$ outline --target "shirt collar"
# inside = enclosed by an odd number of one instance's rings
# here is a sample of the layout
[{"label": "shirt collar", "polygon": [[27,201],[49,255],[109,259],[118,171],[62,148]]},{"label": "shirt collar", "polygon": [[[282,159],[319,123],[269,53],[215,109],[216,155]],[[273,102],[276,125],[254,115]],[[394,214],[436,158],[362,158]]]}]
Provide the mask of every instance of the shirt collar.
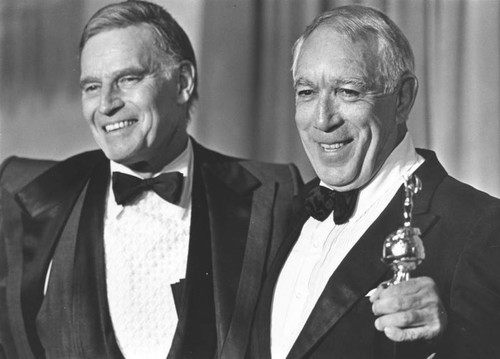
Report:
[{"label": "shirt collar", "polygon": [[424,162],[424,158],[417,154],[410,135],[407,133],[402,141],[393,151],[389,156],[373,179],[365,187],[361,189],[357,206],[353,216],[356,217],[363,214],[372,204],[386,194],[389,190],[399,188],[404,182],[404,178],[410,175]]}]

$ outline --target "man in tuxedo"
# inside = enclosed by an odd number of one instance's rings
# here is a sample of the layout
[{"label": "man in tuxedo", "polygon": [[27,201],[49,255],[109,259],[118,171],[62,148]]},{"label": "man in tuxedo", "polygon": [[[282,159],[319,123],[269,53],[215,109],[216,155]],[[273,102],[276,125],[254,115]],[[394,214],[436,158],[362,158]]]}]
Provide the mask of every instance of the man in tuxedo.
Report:
[{"label": "man in tuxedo", "polygon": [[186,131],[190,111],[197,96],[197,77],[195,56],[187,35],[171,16],[158,5],[142,1],[129,1],[105,6],[89,20],[83,32],[80,45],[82,106],[84,115],[101,150],[82,153],[60,162],[34,160],[14,157],[6,160],[1,169],[0,228],[0,358],[213,358],[223,346],[226,339],[236,336],[231,321],[250,324],[247,311],[235,307],[234,302],[245,302],[247,308],[254,308],[264,271],[283,237],[293,196],[302,182],[295,166],[266,164],[229,157],[204,148],[189,137]]},{"label": "man in tuxedo", "polygon": [[[318,177],[306,185],[299,197],[291,231],[279,249],[268,274],[259,301],[248,348],[244,341],[232,346],[233,353],[246,352],[250,358],[429,358],[499,358],[500,294],[500,201],[450,177],[431,151],[414,148],[406,123],[418,90],[411,47],[400,29],[383,13],[364,6],[344,6],[322,14],[310,24],[294,46],[292,71],[296,98],[296,123],[305,149]],[[380,285],[394,274],[381,260],[384,239],[403,224],[404,178],[414,174],[423,182],[423,190],[414,197],[413,226],[419,228],[425,249],[425,258],[409,280],[386,288]]]}]

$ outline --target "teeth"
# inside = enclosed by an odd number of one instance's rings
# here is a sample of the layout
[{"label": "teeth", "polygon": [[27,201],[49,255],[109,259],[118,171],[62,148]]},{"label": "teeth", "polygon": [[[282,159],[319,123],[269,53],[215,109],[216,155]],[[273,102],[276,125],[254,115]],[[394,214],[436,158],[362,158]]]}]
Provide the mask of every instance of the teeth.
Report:
[{"label": "teeth", "polygon": [[136,122],[135,120],[124,120],[126,121],[122,121],[111,124],[104,126],[104,130],[108,133],[116,130],[130,126]]},{"label": "teeth", "polygon": [[344,143],[335,143],[333,144],[321,144],[321,147],[326,151],[333,151],[338,149],[344,146],[346,144]]}]

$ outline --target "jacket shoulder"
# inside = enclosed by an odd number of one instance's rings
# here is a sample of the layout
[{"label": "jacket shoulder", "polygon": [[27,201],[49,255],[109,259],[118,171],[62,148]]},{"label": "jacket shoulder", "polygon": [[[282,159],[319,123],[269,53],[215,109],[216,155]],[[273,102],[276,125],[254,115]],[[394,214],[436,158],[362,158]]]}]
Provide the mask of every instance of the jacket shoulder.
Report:
[{"label": "jacket shoulder", "polygon": [[300,173],[297,167],[293,163],[284,164],[272,163],[248,160],[242,160],[240,164],[263,181],[276,181],[280,183],[291,183],[296,190],[302,187],[303,183]]},{"label": "jacket shoulder", "polygon": [[[424,190],[428,195],[430,204],[433,210],[445,217],[465,218],[466,220],[461,222],[467,222],[490,211],[500,207],[500,199],[494,197],[450,176],[439,162],[435,153],[427,150],[417,149],[417,152],[425,157],[425,162],[417,171],[423,183]],[[430,189],[426,192],[426,188]]]},{"label": "jacket shoulder", "polygon": [[56,164],[58,161],[34,159],[14,156],[11,156],[2,163],[0,167],[0,185],[5,188],[10,192],[14,192],[23,187],[44,172]]},{"label": "jacket shoulder", "polygon": [[84,152],[60,161],[45,159],[36,159],[23,157],[13,156],[6,158],[0,166],[0,186],[4,188],[11,193],[15,193],[44,173],[56,166],[67,163],[71,164],[88,163],[94,161],[92,160],[103,156],[102,151],[91,151],[87,152]]},{"label": "jacket shoulder", "polygon": [[203,162],[215,164],[220,168],[234,168],[236,163],[242,167],[260,181],[264,183],[269,182],[278,182],[282,189],[286,188],[291,191],[295,195],[302,186],[303,182],[302,178],[298,169],[295,165],[290,163],[284,164],[272,163],[240,158],[231,156],[217,152],[200,145],[193,140],[194,153],[199,155],[203,158]]},{"label": "jacket shoulder", "polygon": [[492,196],[487,193],[475,188],[468,184],[462,182],[450,176],[447,176],[438,187],[435,196],[436,202],[454,208],[465,208],[468,213],[480,213],[488,209],[500,208],[500,199]]}]

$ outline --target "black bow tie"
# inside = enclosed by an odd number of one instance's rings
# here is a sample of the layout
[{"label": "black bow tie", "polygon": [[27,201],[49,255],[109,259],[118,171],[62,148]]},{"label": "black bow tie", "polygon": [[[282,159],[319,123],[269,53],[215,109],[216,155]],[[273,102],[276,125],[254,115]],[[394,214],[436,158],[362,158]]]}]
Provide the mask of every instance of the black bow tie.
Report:
[{"label": "black bow tie", "polygon": [[180,199],[183,183],[183,175],[179,172],[164,173],[156,177],[147,179],[141,179],[137,177],[118,172],[113,172],[112,179],[112,184],[113,190],[117,204],[124,205],[129,202],[142,192],[148,190],[152,190],[165,200],[174,204],[177,204]]},{"label": "black bow tie", "polygon": [[317,186],[311,190],[307,196],[305,202],[306,209],[312,217],[319,221],[324,221],[333,210],[333,219],[336,224],[345,224],[353,214],[356,204],[359,190],[355,190],[344,192],[338,192],[322,186]]}]

